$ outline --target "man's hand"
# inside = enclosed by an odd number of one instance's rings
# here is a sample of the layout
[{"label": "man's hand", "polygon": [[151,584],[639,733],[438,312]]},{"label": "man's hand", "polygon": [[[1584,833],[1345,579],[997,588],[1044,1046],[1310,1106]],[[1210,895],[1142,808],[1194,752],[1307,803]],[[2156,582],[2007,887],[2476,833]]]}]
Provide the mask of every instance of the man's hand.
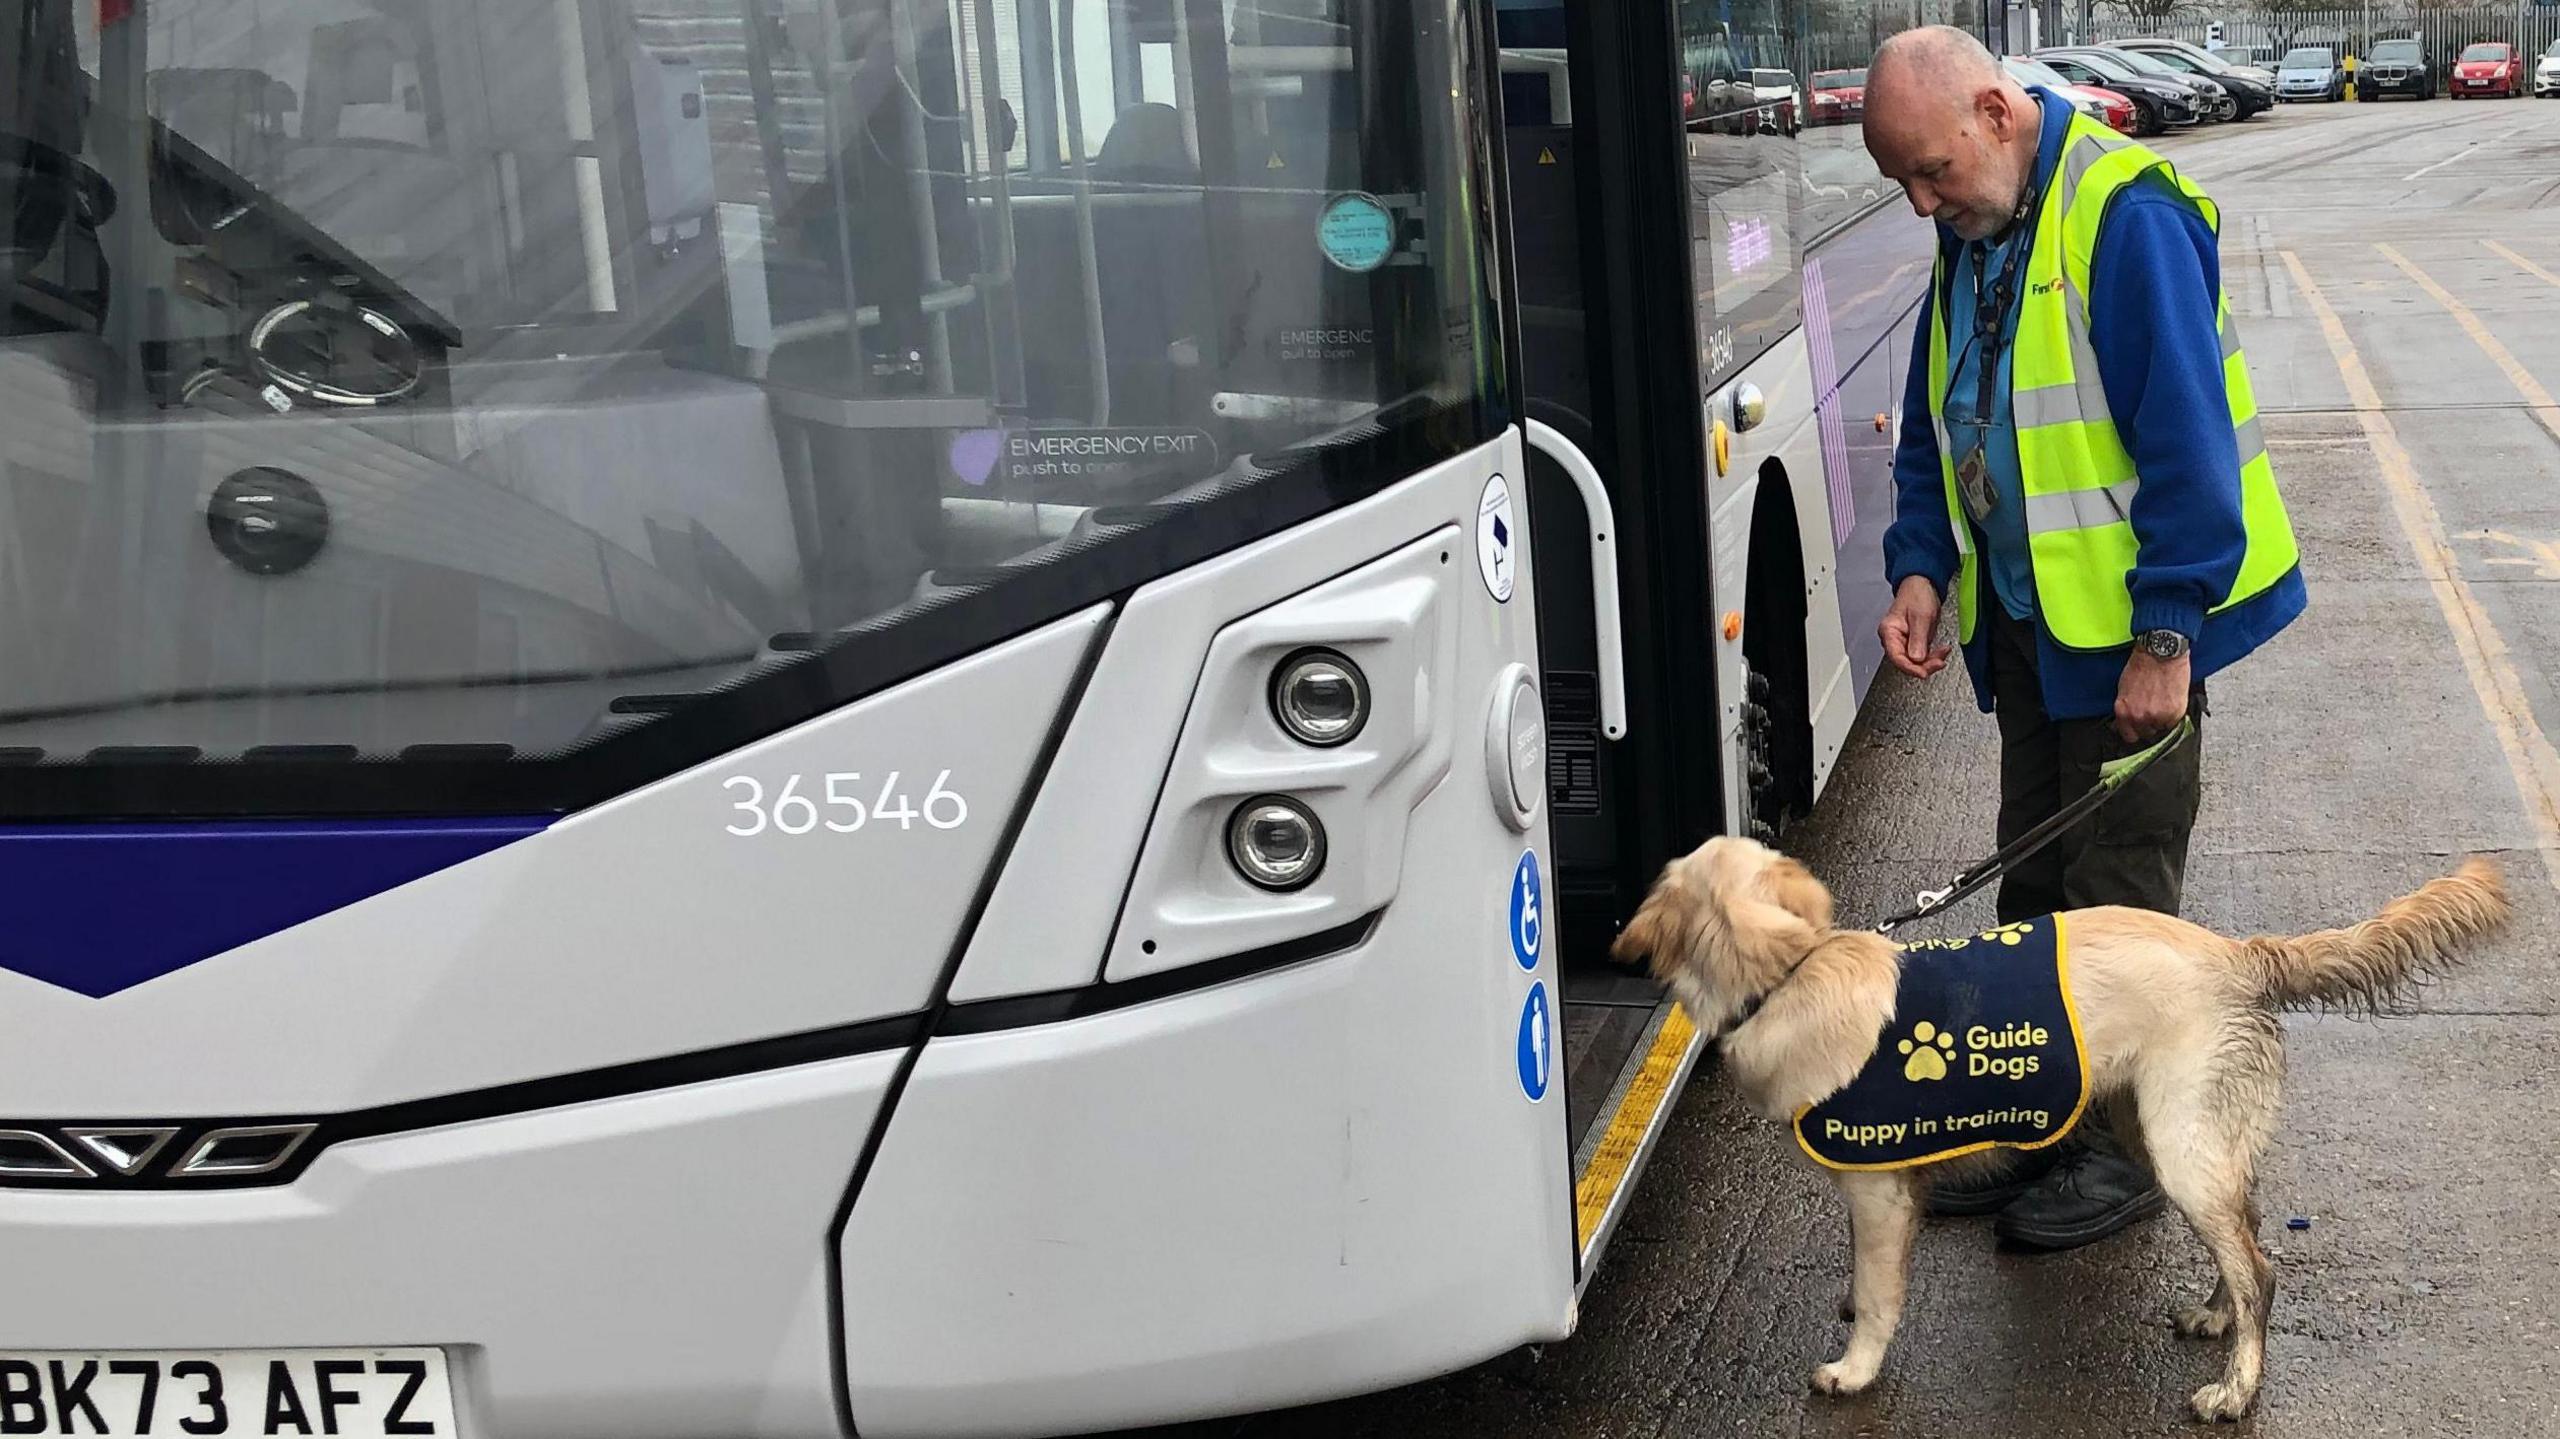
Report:
[{"label": "man's hand", "polygon": [[2189,656],[2164,661],[2138,648],[2130,655],[2121,679],[2114,720],[2115,733],[2128,743],[2142,743],[2156,738],[2176,725],[2188,710],[2191,682],[2191,666]]},{"label": "man's hand", "polygon": [[1953,646],[1932,643],[1940,620],[1941,602],[1935,585],[1923,575],[1910,575],[1903,580],[1879,630],[1886,658],[1899,670],[1918,679],[1927,679],[1945,667]]}]

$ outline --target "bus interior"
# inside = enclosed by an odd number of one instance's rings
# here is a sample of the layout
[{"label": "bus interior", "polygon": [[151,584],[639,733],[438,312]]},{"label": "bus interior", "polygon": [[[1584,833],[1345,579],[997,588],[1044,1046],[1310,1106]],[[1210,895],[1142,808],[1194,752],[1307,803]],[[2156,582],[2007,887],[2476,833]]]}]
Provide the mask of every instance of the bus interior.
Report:
[{"label": "bus interior", "polygon": [[0,425],[1,753],[46,774],[131,762],[534,764],[612,745],[730,692],[1090,550],[1143,547],[1156,521],[1323,447],[1480,390],[1481,349],[1429,258],[1433,197],[1461,190],[1422,141],[1415,28],[1377,7],[1311,0],[599,0],[11,0],[23,20],[0,39],[0,138],[11,142]]}]

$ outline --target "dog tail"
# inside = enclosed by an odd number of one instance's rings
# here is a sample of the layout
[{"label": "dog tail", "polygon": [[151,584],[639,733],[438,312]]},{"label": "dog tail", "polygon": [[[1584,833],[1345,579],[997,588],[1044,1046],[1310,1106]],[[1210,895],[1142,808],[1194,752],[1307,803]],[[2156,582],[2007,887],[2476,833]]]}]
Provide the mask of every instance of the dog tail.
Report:
[{"label": "dog tail", "polygon": [[2388,903],[2376,917],[2350,927],[2287,938],[2261,936],[2242,943],[2243,961],[2259,967],[2261,996],[2280,1006],[2314,1005],[2371,1013],[2401,994],[2411,985],[2453,965],[2463,944],[2501,928],[2512,914],[2499,867],[2487,857],[2466,858],[2454,874],[2432,880],[2415,892]]}]

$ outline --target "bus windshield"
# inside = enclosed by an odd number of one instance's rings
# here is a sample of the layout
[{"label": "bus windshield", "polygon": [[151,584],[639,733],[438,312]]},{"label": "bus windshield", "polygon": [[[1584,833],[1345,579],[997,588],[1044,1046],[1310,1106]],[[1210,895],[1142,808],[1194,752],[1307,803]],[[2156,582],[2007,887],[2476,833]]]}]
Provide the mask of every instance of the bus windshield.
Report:
[{"label": "bus windshield", "polygon": [[1509,401],[1495,299],[1474,37],[1446,8],[1364,0],[1129,5],[1113,0],[141,0],[0,0],[10,34],[0,120],[13,165],[0,365],[0,763],[0,816],[563,811],[632,787],[1357,497],[1496,435]]}]

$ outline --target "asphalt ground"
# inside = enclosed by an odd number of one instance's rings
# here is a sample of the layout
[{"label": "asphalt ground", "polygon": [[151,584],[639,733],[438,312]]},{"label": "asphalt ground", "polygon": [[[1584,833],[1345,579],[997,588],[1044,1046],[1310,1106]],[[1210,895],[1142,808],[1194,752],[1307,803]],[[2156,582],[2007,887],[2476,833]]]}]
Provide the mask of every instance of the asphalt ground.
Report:
[{"label": "asphalt ground", "polygon": [[[2310,611],[2273,644],[2213,681],[2204,812],[2190,858],[2187,916],[2227,932],[2292,932],[2355,920],[2474,850],[2502,856],[2520,912],[2512,934],[2387,1018],[2289,1017],[2284,1117],[2257,1184],[2279,1286],[2260,1407],[2236,1432],[2317,1439],[2338,1435],[2545,1436],[2560,1433],[2560,962],[2560,402],[2560,102],[2437,102],[2303,106],[2159,144],[2224,207],[2224,267],[2310,583]],[[2174,1213],[2083,1250],[2048,1257],[2003,1252],[1983,1220],[1933,1221],[1919,1241],[1904,1325],[1876,1387],[1848,1401],[1810,1394],[1807,1374],[1841,1348],[1849,1258],[1845,1214],[1829,1185],[1704,1066],[1683,1097],[1569,1341],[1384,1395],[1161,1432],[1189,1436],[1953,1436],[2115,1436],[2192,1433],[2185,1398],[2220,1372],[2222,1346],[2175,1338],[2164,1316],[2210,1289],[2210,1260]],[[1988,848],[1996,767],[1993,731],[1954,669],[1928,684],[1881,678],[1822,806],[1786,838],[1855,916],[1879,914]]]}]

